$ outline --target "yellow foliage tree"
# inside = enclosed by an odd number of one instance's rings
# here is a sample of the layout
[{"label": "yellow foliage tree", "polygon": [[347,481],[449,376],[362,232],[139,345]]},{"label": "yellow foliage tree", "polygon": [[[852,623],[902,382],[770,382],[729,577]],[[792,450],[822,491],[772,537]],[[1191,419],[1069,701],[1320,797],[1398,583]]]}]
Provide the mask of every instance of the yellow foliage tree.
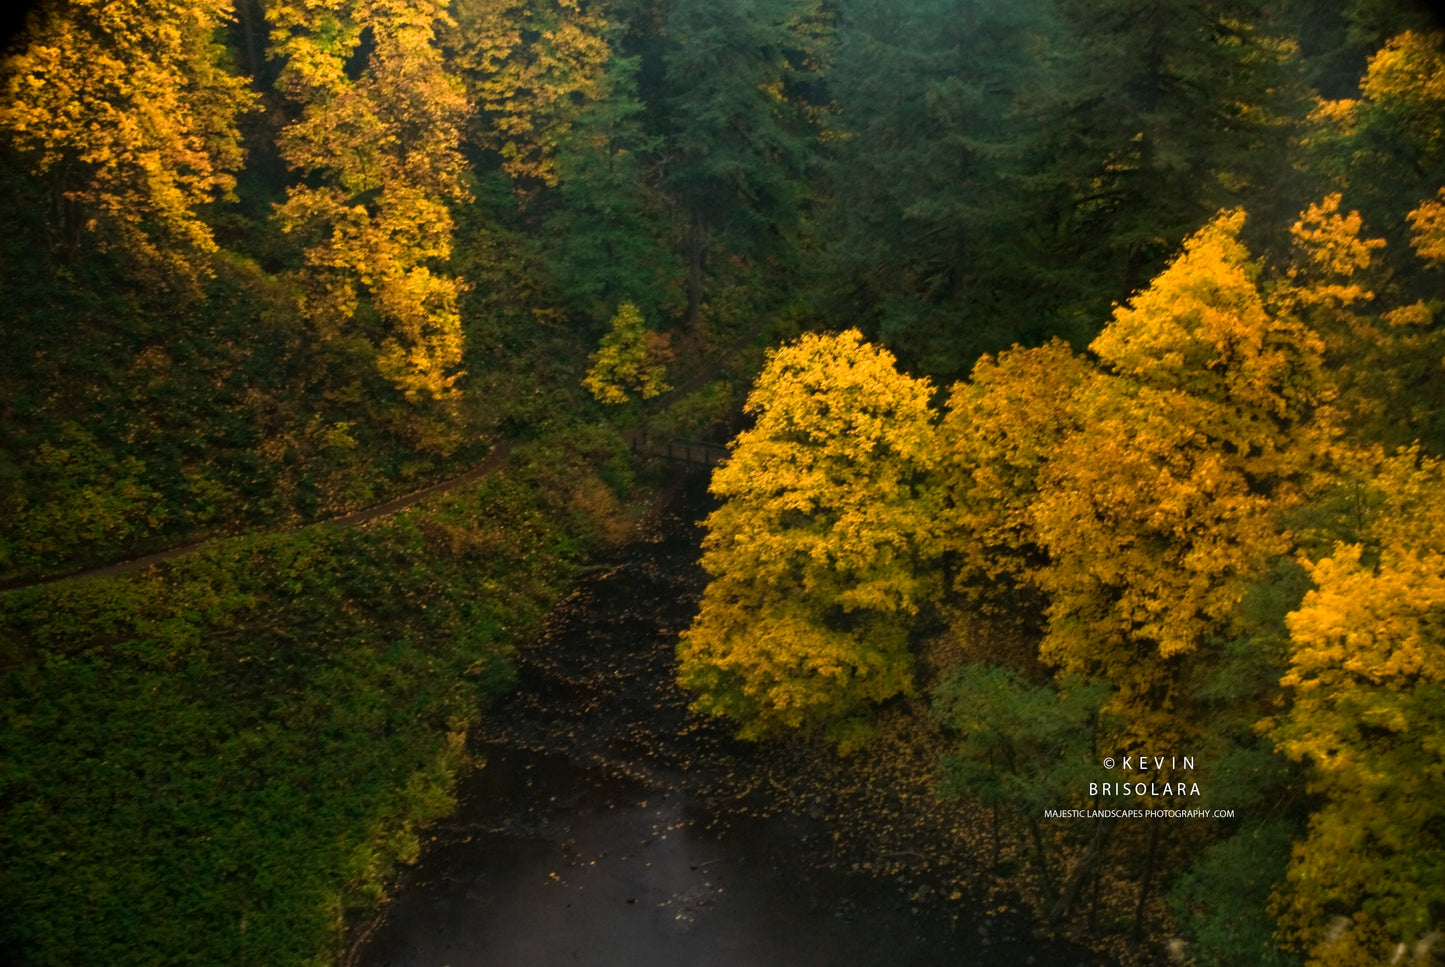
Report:
[{"label": "yellow foliage tree", "polygon": [[1350,967],[1396,962],[1413,949],[1412,962],[1424,962],[1441,926],[1440,913],[1445,904],[1445,593],[1445,466],[1413,449],[1377,463],[1368,491],[1380,505],[1365,544],[1339,544],[1331,555],[1308,565],[1315,587],[1288,619],[1293,652],[1284,684],[1294,690],[1288,717],[1275,733],[1281,751],[1310,765],[1309,790],[1325,802],[1311,817],[1308,836],[1295,846],[1287,883],[1276,899],[1281,925],[1308,953],[1311,966]]},{"label": "yellow foliage tree", "polygon": [[892,355],[865,343],[857,331],[835,335],[808,335],[772,353],[746,405],[757,424],[733,441],[731,459],[714,473],[711,490],[724,504],[708,518],[703,563],[711,577],[699,615],[678,646],[680,683],[697,694],[695,709],[737,720],[742,737],[756,738],[778,729],[821,729],[844,745],[856,737],[871,704],[912,690],[913,663],[908,641],[908,619],[936,590],[935,578],[926,563],[937,555],[940,497],[931,477],[937,452],[929,383],[898,373]]},{"label": "yellow foliage tree", "polygon": [[[457,302],[463,282],[435,270],[450,258],[453,222],[447,203],[464,199],[459,125],[468,108],[458,81],[446,72],[434,41],[436,25],[446,18],[441,0],[318,0],[310,2],[281,1],[266,7],[273,29],[273,56],[285,60],[277,85],[300,107],[299,117],[281,132],[282,157],[306,179],[291,188],[276,213],[286,231],[305,232],[308,294],[304,310],[325,335],[338,336],[366,293],[391,329],[378,346],[378,369],[409,397],[452,395],[464,344]],[[371,38],[367,65],[355,79],[347,67],[362,49],[364,31]]]},{"label": "yellow foliage tree", "polygon": [[1445,164],[1445,31],[1406,31],[1390,39],[1370,60],[1357,99],[1321,102],[1303,133],[1303,143],[1312,168],[1329,177],[1351,206],[1362,211],[1372,232],[1386,236],[1392,249],[1384,255],[1397,275],[1395,282],[1414,271],[1407,261],[1406,230],[1399,216],[1439,189]]},{"label": "yellow foliage tree", "polygon": [[659,360],[661,346],[655,337],[650,344],[640,311],[631,302],[621,304],[611,322],[609,331],[603,338],[597,352],[591,356],[589,371],[582,383],[597,400],[609,404],[620,404],[629,401],[628,390],[638,392],[644,399],[653,398],[670,389],[665,380],[665,367]]},{"label": "yellow foliage tree", "polygon": [[1043,551],[1036,545],[1030,516],[1046,464],[1056,448],[1083,428],[1079,402],[1088,384],[1104,377],[1093,364],[1075,354],[1063,341],[1055,340],[1042,347],[1006,351],[996,359],[986,355],[975,365],[970,380],[953,386],[941,428],[941,474],[949,500],[944,514],[946,545],[953,559],[956,590],[977,601],[988,586],[1000,582],[1016,586],[1032,582],[1032,571],[1044,562]]},{"label": "yellow foliage tree", "polygon": [[[1332,194],[1303,212],[1292,228],[1295,252],[1285,277],[1272,289],[1270,309],[1305,320],[1325,340],[1325,359],[1337,396],[1338,421],[1353,443],[1364,446],[1379,441],[1398,447],[1420,439],[1436,449],[1445,445],[1445,429],[1439,425],[1442,400],[1439,378],[1445,353],[1445,333],[1436,324],[1436,307],[1425,301],[1392,305],[1377,296],[1376,289],[1390,290],[1387,273],[1381,272],[1377,264],[1386,245],[1384,239],[1363,237],[1363,221],[1358,212],[1340,213],[1341,195]],[[1425,202],[1409,214],[1420,256],[1430,259],[1432,201]]]},{"label": "yellow foliage tree", "polygon": [[596,5],[585,0],[461,0],[457,5],[457,63],[469,78],[478,105],[489,119],[480,139],[501,156],[504,169],[512,178],[556,185],[559,179],[556,163],[557,149],[566,139],[586,103],[604,100],[609,93],[606,67],[614,54],[607,38],[612,26]]},{"label": "yellow foliage tree", "polygon": [[1394,37],[1372,57],[1361,83],[1363,101],[1379,106],[1400,129],[1396,134],[1420,145],[1441,145],[1445,140],[1445,31],[1407,31]]},{"label": "yellow foliage tree", "polygon": [[1408,217],[1414,232],[1412,240],[1416,251],[1420,258],[1433,263],[1445,265],[1445,188],[1442,188],[1434,199],[1427,200],[1414,210],[1410,212]]},{"label": "yellow foliage tree", "polygon": [[1340,213],[1341,194],[1335,193],[1308,207],[1291,228],[1294,253],[1286,273],[1271,293],[1271,309],[1306,320],[1325,342],[1325,357],[1338,394],[1342,422],[1355,436],[1374,437],[1396,390],[1389,387],[1391,345],[1400,336],[1381,318],[1375,302],[1374,267],[1380,250],[1385,247],[1384,239],[1363,237],[1363,221],[1358,212]]},{"label": "yellow foliage tree", "polygon": [[1115,689],[1108,710],[1120,713],[1132,740],[1155,745],[1196,735],[1203,726],[1189,697],[1192,664],[1208,659],[1207,644],[1229,630],[1239,601],[1267,563],[1292,546],[1278,516],[1299,501],[1301,476],[1328,433],[1314,418],[1328,391],[1321,369],[1322,342],[1303,322],[1268,312],[1248,253],[1238,239],[1243,213],[1225,213],[1186,242],[1182,254],[1126,306],[1121,307],[1091,348],[1104,366],[1097,370],[1059,344],[981,363],[974,387],[955,389],[948,421],[957,545],[977,540],[979,550],[1042,590],[1048,599],[1048,624],[1040,655],[1062,671],[1107,682]]},{"label": "yellow foliage tree", "polygon": [[230,0],[122,0],[68,0],[40,5],[33,14],[22,45],[0,65],[5,102],[0,105],[0,129],[36,173],[47,175],[59,196],[71,243],[82,228],[113,233],[124,248],[164,261],[188,276],[210,272],[198,255],[215,251],[216,243],[196,207],[230,195],[242,156],[236,119],[253,101],[243,78],[226,71],[224,48],[214,40],[217,30],[232,18]]}]

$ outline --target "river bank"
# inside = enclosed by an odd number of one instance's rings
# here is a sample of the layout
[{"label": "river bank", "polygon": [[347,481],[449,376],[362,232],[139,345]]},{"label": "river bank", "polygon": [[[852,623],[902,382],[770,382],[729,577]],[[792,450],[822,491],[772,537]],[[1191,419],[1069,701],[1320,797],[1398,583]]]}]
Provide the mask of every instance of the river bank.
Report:
[{"label": "river bank", "polygon": [[384,917],[356,948],[352,962],[368,967],[409,964],[698,964],[977,964],[1102,965],[1110,962],[1072,944],[1046,940],[1018,910],[979,910],[981,899],[940,885],[951,860],[879,838],[874,862],[858,859],[851,811],[819,789],[785,788],[788,773],[813,784],[831,765],[809,770],[796,760],[817,750],[738,744],[719,724],[696,719],[672,679],[676,635],[690,622],[707,578],[698,565],[699,521],[709,509],[704,476],[682,480],[677,497],[652,509],[607,569],[589,575],[553,613],[541,638],[518,653],[518,688],[489,712],[472,748],[485,765],[462,780],[457,812],[432,829],[418,866],[405,877]]}]

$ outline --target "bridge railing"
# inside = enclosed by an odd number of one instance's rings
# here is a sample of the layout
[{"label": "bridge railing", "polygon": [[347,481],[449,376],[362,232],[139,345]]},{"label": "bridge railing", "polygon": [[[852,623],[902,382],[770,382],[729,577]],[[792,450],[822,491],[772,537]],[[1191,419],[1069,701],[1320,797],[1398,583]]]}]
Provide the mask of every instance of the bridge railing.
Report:
[{"label": "bridge railing", "polygon": [[675,438],[653,437],[639,434],[632,439],[632,449],[635,454],[646,457],[660,458],[696,466],[713,467],[725,461],[729,455],[727,447],[721,444]]}]

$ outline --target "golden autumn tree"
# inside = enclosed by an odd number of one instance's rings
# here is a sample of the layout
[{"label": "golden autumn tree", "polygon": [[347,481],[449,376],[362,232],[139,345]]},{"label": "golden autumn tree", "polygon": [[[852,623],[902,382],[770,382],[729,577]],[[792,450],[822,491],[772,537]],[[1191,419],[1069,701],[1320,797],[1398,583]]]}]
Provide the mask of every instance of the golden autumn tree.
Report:
[{"label": "golden autumn tree", "polygon": [[[1445,355],[1445,335],[1436,324],[1436,308],[1423,299],[1391,301],[1387,296],[1400,293],[1380,263],[1386,247],[1385,239],[1368,237],[1359,211],[1341,211],[1341,194],[1335,193],[1308,207],[1291,228],[1293,250],[1290,265],[1269,293],[1270,310],[1305,320],[1324,339],[1326,364],[1337,393],[1336,409],[1347,439],[1359,444],[1381,442],[1397,447],[1422,439],[1435,449],[1445,444],[1445,431],[1438,416],[1445,401],[1440,389],[1441,357]],[[1429,258],[1429,201],[1408,216],[1416,225],[1421,255]]]},{"label": "golden autumn tree", "polygon": [[1428,262],[1439,265],[1445,265],[1445,188],[1441,188],[1435,197],[1424,201],[1407,215],[1413,231],[1412,241],[1417,255]]},{"label": "golden autumn tree", "polygon": [[1027,510],[1027,534],[1048,556],[1030,575],[1048,599],[1048,627],[1040,655],[1066,673],[1103,680],[1116,690],[1108,708],[1120,714],[1132,739],[1154,743],[1196,736],[1204,727],[1189,697],[1191,673],[1217,640],[1230,631],[1236,608],[1266,564],[1292,547],[1279,515],[1300,501],[1302,474],[1330,433],[1314,416],[1329,391],[1321,372],[1322,342],[1302,321],[1268,312],[1248,253],[1237,237],[1245,217],[1239,212],[1223,214],[1185,242],[1183,253],[1115,315],[1091,348],[1106,369],[1107,378],[1079,379],[1069,420],[1079,428],[1053,443],[1037,475],[1037,494]]},{"label": "golden autumn tree", "polygon": [[197,212],[199,206],[230,195],[242,157],[236,117],[253,102],[244,79],[230,72],[217,32],[233,15],[229,0],[155,0],[65,0],[36,7],[21,45],[0,64],[0,129],[25,163],[51,183],[65,243],[74,245],[85,230],[147,257],[160,258],[186,276],[208,273],[202,256],[217,249],[211,231]]},{"label": "golden autumn tree", "polygon": [[989,587],[1000,583],[1015,586],[1032,583],[1032,571],[1046,560],[1033,535],[1031,515],[1047,462],[1056,448],[1082,429],[1080,403],[1086,385],[1103,377],[1094,364],[1074,353],[1065,342],[1055,340],[1039,348],[1016,348],[978,361],[969,380],[953,386],[940,428],[941,450],[940,471],[947,495],[945,544],[952,557],[956,590],[975,601]]},{"label": "golden autumn tree", "polygon": [[341,337],[365,296],[387,325],[379,341],[377,363],[380,372],[410,398],[451,396],[464,343],[457,303],[463,283],[443,270],[451,254],[453,220],[447,204],[465,199],[459,126],[468,109],[459,82],[447,72],[435,42],[436,26],[445,19],[445,5],[437,0],[319,0],[307,3],[281,0],[266,7],[273,30],[273,56],[284,62],[276,85],[296,106],[299,116],[280,133],[281,156],[303,179],[291,187],[276,214],[285,230],[299,232],[305,240],[306,313],[326,336]]},{"label": "golden autumn tree", "polygon": [[[1445,30],[1407,31],[1390,39],[1371,59],[1361,83],[1361,100],[1354,108],[1358,139],[1355,146],[1361,155],[1351,160],[1366,175],[1363,165],[1386,163],[1397,176],[1393,191],[1410,190],[1409,179],[1436,176],[1445,162]],[[1395,212],[1404,210],[1403,203],[1412,199],[1396,195]]]},{"label": "golden autumn tree", "polygon": [[756,738],[778,729],[821,729],[844,745],[858,735],[870,705],[913,690],[913,662],[908,640],[909,619],[935,591],[935,580],[925,563],[937,554],[939,497],[929,475],[937,460],[929,383],[898,373],[890,353],[866,344],[857,331],[835,335],[808,335],[772,353],[746,405],[757,424],[735,438],[730,459],[715,472],[710,489],[723,503],[708,519],[703,564],[711,577],[699,614],[678,646],[679,682],[697,695],[695,709],[737,721],[742,736]]},{"label": "golden autumn tree", "polygon": [[1294,692],[1289,712],[1274,734],[1282,752],[1309,765],[1309,791],[1324,801],[1311,818],[1307,837],[1295,845],[1286,883],[1276,899],[1281,926],[1318,967],[1351,967],[1396,962],[1423,963],[1438,955],[1445,898],[1445,466],[1412,448],[1386,460],[1377,454],[1366,490],[1374,513],[1363,543],[1337,544],[1332,554],[1308,565],[1315,587],[1288,619],[1292,652],[1284,684]]},{"label": "golden autumn tree", "polygon": [[604,100],[609,92],[607,65],[614,55],[608,37],[613,28],[597,4],[581,0],[460,0],[455,6],[457,29],[452,32],[456,63],[468,80],[477,105],[485,115],[481,143],[501,156],[503,168],[512,179],[553,186],[558,183],[557,155],[587,104]]},{"label": "golden autumn tree", "polygon": [[1305,210],[1291,227],[1292,257],[1286,275],[1271,295],[1272,308],[1305,318],[1324,340],[1327,354],[1336,371],[1360,365],[1359,354],[1367,343],[1379,340],[1366,316],[1375,298],[1371,268],[1385,244],[1384,239],[1363,237],[1363,220],[1357,210],[1341,214],[1341,194],[1333,193]]},{"label": "golden autumn tree", "polygon": [[621,305],[611,321],[609,331],[603,338],[597,352],[591,355],[589,371],[582,383],[597,400],[609,404],[620,404],[629,401],[628,391],[637,392],[644,399],[653,398],[670,389],[666,381],[666,366],[661,360],[665,353],[664,337],[646,331],[641,312],[629,301]]},{"label": "golden autumn tree", "polygon": [[1399,275],[1409,275],[1407,231],[1399,216],[1439,189],[1445,165],[1445,30],[1404,32],[1392,38],[1371,57],[1361,82],[1359,98],[1321,102],[1302,131],[1302,143],[1311,169],[1328,177],[1350,208],[1361,211],[1371,233],[1383,235],[1391,246],[1384,255]]}]

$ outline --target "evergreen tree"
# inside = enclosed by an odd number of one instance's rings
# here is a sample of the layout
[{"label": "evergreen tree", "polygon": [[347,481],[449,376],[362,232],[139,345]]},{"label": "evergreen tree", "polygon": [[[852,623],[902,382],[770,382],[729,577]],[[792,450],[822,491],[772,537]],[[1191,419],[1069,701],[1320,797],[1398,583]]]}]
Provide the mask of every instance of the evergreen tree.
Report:
[{"label": "evergreen tree", "polygon": [[1309,108],[1297,70],[1292,42],[1266,33],[1259,3],[1125,0],[1058,0],[1059,25],[1051,44],[1061,97],[1046,108],[1052,140],[1037,170],[1059,186],[1060,256],[1080,260],[1107,288],[1088,294],[1093,306],[1103,309],[1144,285],[1185,236],[1203,226],[1219,209],[1242,205],[1268,227],[1282,223],[1305,199],[1280,196],[1281,170],[1294,124]]},{"label": "evergreen tree", "polygon": [[1049,276],[1061,266],[1042,246],[1037,228],[1047,217],[1037,188],[1022,177],[1032,139],[1047,137],[1027,114],[1044,94],[1035,49],[1048,30],[1049,10],[1044,2],[1007,3],[940,0],[903,5],[855,0],[842,5],[830,88],[839,108],[830,140],[827,190],[832,199],[824,223],[826,284],[837,289],[823,304],[859,319],[910,366],[945,375],[961,375],[980,353],[1039,338],[1046,327],[1040,300],[1054,290]]},{"label": "evergreen tree", "polygon": [[1191,3],[1093,2],[964,3],[942,0],[900,8],[858,0],[844,6],[834,84],[847,137],[837,147],[831,258],[881,338],[911,365],[942,374],[963,374],[980,353],[1059,334],[1083,343],[1115,303],[1142,285],[1181,241],[1222,207],[1253,200],[1267,222],[1291,122],[1306,111],[1289,44],[1266,36],[1254,26],[1253,10]]},{"label": "evergreen tree", "polygon": [[714,247],[756,258],[785,251],[796,242],[806,191],[805,176],[811,161],[811,126],[794,90],[819,65],[805,24],[816,8],[816,0],[677,0],[666,20],[666,148],[665,185],[681,210],[685,233],[682,243],[687,265],[687,319],[696,323],[702,306],[708,254]]},{"label": "evergreen tree", "polygon": [[558,293],[579,315],[600,321],[612,307],[626,300],[637,305],[648,318],[663,319],[681,315],[682,265],[669,243],[665,199],[656,174],[662,139],[644,133],[634,80],[637,59],[615,57],[609,64],[605,98],[584,105],[567,134],[559,140],[554,154],[558,185],[538,201],[540,230],[535,237]]}]

